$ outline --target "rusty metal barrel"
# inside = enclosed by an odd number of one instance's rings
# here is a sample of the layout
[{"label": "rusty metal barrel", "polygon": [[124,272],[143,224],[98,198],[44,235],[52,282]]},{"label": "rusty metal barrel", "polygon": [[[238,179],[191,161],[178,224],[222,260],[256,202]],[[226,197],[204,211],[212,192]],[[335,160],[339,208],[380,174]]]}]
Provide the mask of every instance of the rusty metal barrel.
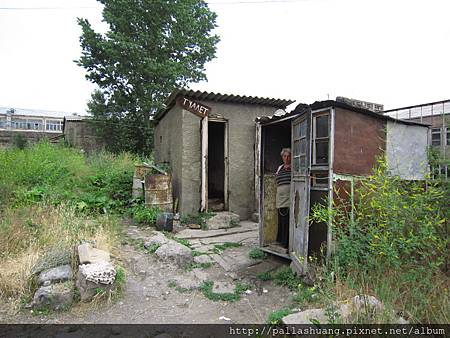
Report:
[{"label": "rusty metal barrel", "polygon": [[173,207],[172,186],[172,179],[171,175],[157,174],[153,175],[149,175],[145,176],[145,207],[158,207],[161,211],[172,212]]},{"label": "rusty metal barrel", "polygon": [[151,171],[151,167],[144,165],[135,165],[135,172],[133,177],[132,196],[134,198],[139,197],[143,197],[144,193],[144,185],[143,183],[145,175]]}]

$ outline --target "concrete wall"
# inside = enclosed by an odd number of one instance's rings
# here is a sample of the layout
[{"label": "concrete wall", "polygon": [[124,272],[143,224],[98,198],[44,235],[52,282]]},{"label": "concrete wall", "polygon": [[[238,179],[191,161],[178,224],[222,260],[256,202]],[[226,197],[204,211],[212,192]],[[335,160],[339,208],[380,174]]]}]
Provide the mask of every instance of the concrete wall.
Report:
[{"label": "concrete wall", "polygon": [[183,138],[182,131],[182,109],[177,106],[172,108],[158,124],[155,129],[154,138],[155,153],[154,154],[156,163],[170,163],[172,171],[172,181],[173,197],[178,199],[179,203],[179,210],[182,210],[182,148],[183,150],[182,142]]},{"label": "concrete wall", "polygon": [[338,108],[335,111],[334,162],[333,171],[338,174],[369,175],[375,164],[378,156],[382,154],[385,149],[385,137],[386,122],[381,119],[360,113]]},{"label": "concrete wall", "polygon": [[72,146],[78,148],[82,149],[89,154],[103,149],[104,145],[100,138],[96,136],[96,133],[93,127],[90,125],[88,120],[66,120],[64,124],[64,136],[67,143]]},{"label": "concrete wall", "polygon": [[387,136],[386,155],[388,168],[393,175],[399,175],[402,179],[411,180],[424,179],[427,173],[428,163],[427,159],[428,133],[428,127],[409,125],[388,121],[387,124]]},{"label": "concrete wall", "polygon": [[[36,143],[41,140],[46,138],[49,139],[53,139],[58,137],[62,135],[62,133],[48,133],[44,132],[24,131],[20,131],[0,130],[0,147],[9,147],[13,145],[14,137],[17,135],[21,135],[27,140],[28,144]],[[59,141],[54,141],[57,142]]]},{"label": "concrete wall", "polygon": [[[254,186],[254,155],[255,133],[255,117],[272,115],[278,108],[255,105],[238,104],[207,101],[199,101],[212,108],[210,116],[223,118],[229,121],[228,127],[229,143],[229,209],[240,215],[241,219],[250,218],[255,209]],[[201,118],[176,106],[167,113],[159,123],[155,132],[155,157],[158,161],[167,160],[172,163],[172,168],[177,167],[177,159],[182,159],[180,195],[180,211],[184,214],[192,214],[197,213],[200,207],[201,171]],[[172,141],[168,144],[164,144],[164,139],[175,138],[176,142]],[[178,121],[174,116],[182,116],[182,122]],[[163,142],[159,142],[159,136],[163,136]],[[178,141],[181,136],[181,143]]]}]

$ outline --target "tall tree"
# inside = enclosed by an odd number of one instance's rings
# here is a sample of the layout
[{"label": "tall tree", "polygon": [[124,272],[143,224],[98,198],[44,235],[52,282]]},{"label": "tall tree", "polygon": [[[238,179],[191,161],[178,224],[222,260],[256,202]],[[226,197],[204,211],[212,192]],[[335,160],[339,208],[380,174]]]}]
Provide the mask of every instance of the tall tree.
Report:
[{"label": "tall tree", "polygon": [[103,21],[108,23],[109,29],[105,34],[95,32],[88,20],[79,18],[78,23],[82,29],[80,40],[82,51],[81,59],[74,61],[87,70],[86,78],[99,87],[92,95],[88,108],[94,118],[95,128],[104,139],[109,149],[113,151],[129,150],[138,153],[149,153],[153,143],[152,117],[157,110],[162,108],[164,100],[174,88],[185,88],[189,83],[205,80],[205,64],[214,58],[219,37],[211,32],[216,26],[216,14],[210,10],[203,0],[97,0],[103,4]]}]

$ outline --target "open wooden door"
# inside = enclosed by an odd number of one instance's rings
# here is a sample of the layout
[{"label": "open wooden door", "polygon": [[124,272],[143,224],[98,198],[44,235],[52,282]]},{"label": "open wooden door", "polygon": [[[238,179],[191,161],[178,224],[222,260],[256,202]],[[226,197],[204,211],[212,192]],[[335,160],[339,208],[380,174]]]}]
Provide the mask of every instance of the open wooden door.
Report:
[{"label": "open wooden door", "polygon": [[201,121],[201,202],[200,211],[202,212],[207,211],[208,205],[208,116],[205,116]]},{"label": "open wooden door", "polygon": [[309,224],[308,220],[309,212],[309,182],[310,152],[309,113],[292,121],[292,139],[291,143],[292,159],[292,171],[290,207],[290,235],[289,252],[295,269],[300,274],[306,273],[308,250],[308,234]]}]

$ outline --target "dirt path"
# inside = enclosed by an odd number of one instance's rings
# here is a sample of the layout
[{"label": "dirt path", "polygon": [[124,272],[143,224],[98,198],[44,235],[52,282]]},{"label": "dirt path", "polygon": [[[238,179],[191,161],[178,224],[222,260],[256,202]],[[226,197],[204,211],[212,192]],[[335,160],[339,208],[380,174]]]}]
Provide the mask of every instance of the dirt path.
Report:
[{"label": "dirt path", "polygon": [[[274,285],[271,281],[261,282],[256,280],[257,273],[273,269],[288,263],[269,256],[265,261],[256,262],[248,258],[248,251],[256,244],[257,232],[253,230],[234,235],[243,246],[224,250],[218,256],[218,261],[223,260],[223,264],[214,264],[211,268],[189,271],[182,269],[170,262],[162,261],[155,255],[144,252],[129,244],[120,247],[115,263],[122,265],[127,272],[126,286],[122,298],[114,302],[99,304],[78,304],[68,312],[32,316],[28,310],[13,316],[5,316],[0,322],[6,323],[110,323],[114,324],[159,323],[265,323],[270,313],[289,305],[293,293],[287,289]],[[174,280],[188,281],[194,279],[200,273],[206,275],[208,280],[215,282],[246,283],[253,285],[255,289],[249,294],[244,293],[238,302],[211,301],[198,289],[181,292],[176,290],[170,282]],[[204,244],[193,241],[199,250],[203,246],[232,241],[233,237],[226,233],[222,239],[218,236],[214,236],[214,240],[203,239]],[[150,231],[130,227],[127,235],[136,238],[144,238],[150,235]]]}]

